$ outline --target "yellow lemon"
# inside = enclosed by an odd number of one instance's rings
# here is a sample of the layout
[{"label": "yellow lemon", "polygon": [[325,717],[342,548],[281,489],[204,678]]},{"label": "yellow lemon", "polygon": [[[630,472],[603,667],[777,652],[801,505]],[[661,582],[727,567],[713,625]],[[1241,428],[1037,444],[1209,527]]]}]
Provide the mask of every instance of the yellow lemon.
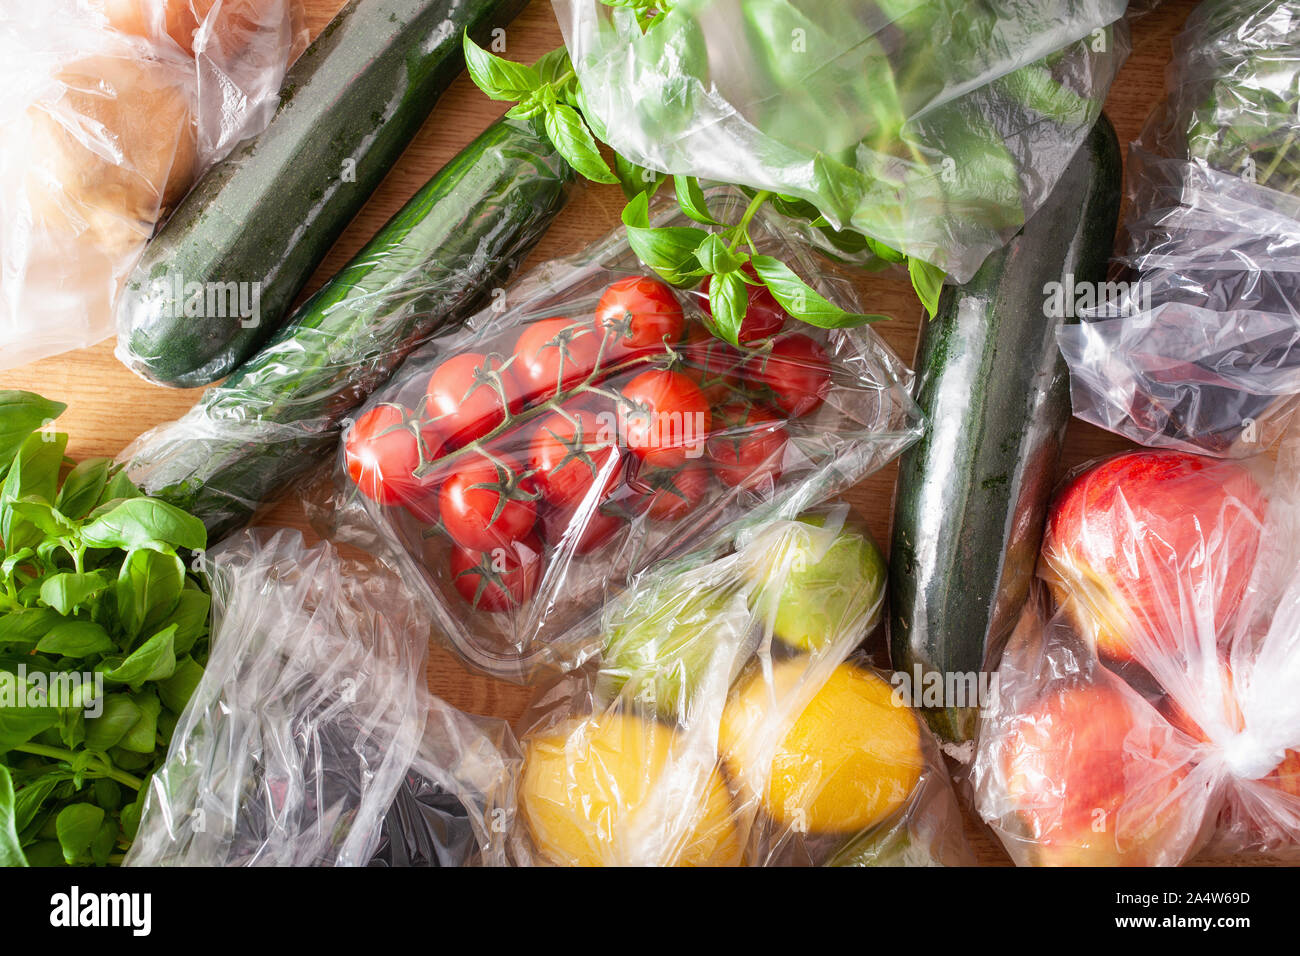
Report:
[{"label": "yellow lemon", "polygon": [[910,709],[895,704],[890,685],[876,674],[845,664],[838,665],[800,714],[786,717],[785,726],[773,727],[770,722],[779,718],[779,702],[796,692],[801,677],[810,670],[808,657],[774,663],[771,687],[759,671],[728,700],[720,728],[720,743],[727,765],[743,790],[758,796],[767,815],[783,827],[813,833],[846,833],[861,830],[880,822],[904,804],[918,783],[923,766],[919,723]]},{"label": "yellow lemon", "polygon": [[570,719],[547,734],[528,740],[519,802],[537,848],[554,863],[575,866],[670,864],[689,866],[727,866],[741,863],[742,845],[732,818],[729,791],[711,756],[679,753],[679,737],[671,727],[655,722],[615,713]]}]

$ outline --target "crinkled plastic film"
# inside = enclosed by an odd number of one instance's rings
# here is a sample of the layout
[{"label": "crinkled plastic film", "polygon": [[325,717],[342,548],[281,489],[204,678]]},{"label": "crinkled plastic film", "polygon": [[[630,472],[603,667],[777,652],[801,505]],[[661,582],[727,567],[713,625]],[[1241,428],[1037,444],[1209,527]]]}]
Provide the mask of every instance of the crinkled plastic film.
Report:
[{"label": "crinkled plastic film", "polygon": [[1300,284],[1300,171],[1290,147],[1299,130],[1296,89],[1300,76],[1300,9],[1286,2],[1249,3],[1215,0],[1197,7],[1176,43],[1169,99],[1152,117],[1129,162],[1133,212],[1127,225],[1131,243],[1124,261],[1131,271],[1098,302],[1089,302],[1080,310],[1085,321],[1060,332],[1061,347],[1071,368],[1075,415],[1144,444],[1229,457],[1251,456],[1274,444],[1290,427],[1300,394],[1300,316],[1294,304]]},{"label": "crinkled plastic film", "polygon": [[[574,258],[550,262],[523,277],[462,327],[442,332],[408,358],[399,374],[360,411],[344,436],[336,482],[342,504],[328,520],[334,530],[372,548],[386,545],[415,562],[434,595],[434,626],[469,664],[495,676],[526,682],[541,668],[572,667],[592,653],[578,626],[653,561],[679,554],[721,525],[761,509],[789,515],[846,489],[891,459],[919,435],[919,417],[909,393],[911,373],[870,328],[826,331],[798,324],[787,316],[776,340],[796,350],[778,361],[757,343],[752,350],[736,350],[709,335],[701,321],[701,295],[645,279],[637,288],[658,289],[687,340],[622,354],[617,333],[600,332],[593,314],[609,286],[651,275],[633,256],[621,229]],[[853,289],[844,279],[820,272],[818,261],[761,215],[751,229],[760,250],[776,253],[842,306],[855,309]],[[475,490],[496,482],[487,533],[448,534],[447,501],[469,502]],[[478,440],[446,439],[461,422],[462,406],[500,401],[499,388],[521,404],[507,418],[486,416]],[[547,382],[522,387],[514,372],[529,337],[538,356],[566,356]],[[430,395],[435,371],[471,364],[489,377],[456,385],[444,411]],[[779,368],[796,377],[811,375],[795,406],[780,407],[758,370]],[[739,215],[745,199],[734,191],[717,190],[709,198],[720,218]],[[652,211],[655,225],[679,225],[684,218],[666,201]],[[652,412],[659,394],[687,396],[674,411]],[[393,456],[371,461],[366,441],[390,444]],[[638,441],[638,414],[652,424]]]},{"label": "crinkled plastic film", "polygon": [[179,201],[195,178],[242,139],[263,129],[277,105],[280,82],[292,58],[306,45],[299,0],[135,0],[128,2],[51,0],[34,4],[14,4],[0,20],[0,79],[7,93],[0,111],[5,131],[0,164],[0,369],[97,342],[113,333],[113,300],[160,218]]},{"label": "crinkled plastic film", "polygon": [[789,519],[753,519],[715,535],[700,551],[641,573],[594,625],[602,648],[591,664],[542,689],[520,727],[524,761],[520,779],[515,858],[540,865],[838,865],[958,865],[972,862],[946,771],[932,737],[884,676],[853,651],[880,621],[886,565],[870,536],[852,521],[846,505],[835,504]]},{"label": "crinkled plastic film", "polygon": [[1294,692],[1300,655],[1300,567],[1294,447],[1274,471],[1261,459],[1245,464],[1166,450],[1123,454],[1087,469],[1065,488],[1053,509],[1039,567],[1048,594],[1030,605],[1000,664],[995,704],[984,717],[974,769],[977,808],[1018,863],[1046,865],[1176,865],[1204,851],[1218,855],[1268,853],[1293,858],[1300,849],[1300,704]]},{"label": "crinkled plastic film", "polygon": [[518,764],[505,723],[467,717],[429,694],[423,684],[427,628],[419,603],[396,575],[375,563],[343,559],[330,545],[306,546],[296,531],[247,531],[208,554],[214,601],[212,652],[203,677],[178,724],[166,762],[152,779],[136,838],[126,862],[131,865],[263,866],[278,865],[493,865],[505,862],[504,825],[513,813],[512,780]]},{"label": "crinkled plastic film", "polygon": [[[958,281],[968,281],[988,253],[1003,244],[1041,204],[1092,126],[1127,50],[1125,3],[1114,0],[1013,4],[964,0],[903,0],[815,3],[796,0],[694,0],[677,3],[642,34],[633,8],[583,0],[555,0],[554,6],[584,93],[585,114],[603,139],[639,166],[763,189],[813,203],[834,229],[850,229],[944,269]],[[841,255],[848,248],[828,237]]]}]

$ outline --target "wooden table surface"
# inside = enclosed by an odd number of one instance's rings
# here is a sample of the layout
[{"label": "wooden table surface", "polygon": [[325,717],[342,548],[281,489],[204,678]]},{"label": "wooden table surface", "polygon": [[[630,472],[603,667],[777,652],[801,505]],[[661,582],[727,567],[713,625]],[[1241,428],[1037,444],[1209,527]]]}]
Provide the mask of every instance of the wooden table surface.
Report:
[{"label": "wooden table surface", "polygon": [[[0,388],[28,388],[69,405],[58,427],[70,433],[69,456],[115,455],[146,428],[180,416],[198,397],[199,390],[170,390],[146,384],[115,361],[111,340],[89,349],[64,354],[0,374]],[[507,107],[486,99],[463,74],[442,98],[415,139],[314,275],[309,292],[340,268],[421,185]],[[1162,98],[1171,40],[1194,5],[1193,0],[1168,0],[1154,12],[1136,20],[1132,30],[1133,51],[1113,87],[1105,108],[1124,145],[1136,137],[1152,107]],[[448,652],[433,647],[428,666],[429,686],[441,697],[466,711],[515,720],[527,706],[532,690],[469,673]],[[575,252],[617,225],[624,200],[617,186],[589,186],[575,197],[535,250],[530,261],[535,262]],[[901,357],[912,359],[922,314],[906,280],[862,276],[857,284],[867,310],[894,317],[876,328]],[[534,0],[507,29],[505,56],[530,62],[563,41],[547,0]],[[891,466],[865,480],[848,497],[882,543],[887,545],[896,469]],[[1063,470],[1126,446],[1123,440],[1076,420],[1069,430]],[[982,863],[1006,863],[1000,844],[972,822],[969,836]],[[305,0],[309,25],[314,36],[343,4],[341,0]],[[269,513],[263,523],[298,527],[310,532],[298,504],[288,501]]]}]

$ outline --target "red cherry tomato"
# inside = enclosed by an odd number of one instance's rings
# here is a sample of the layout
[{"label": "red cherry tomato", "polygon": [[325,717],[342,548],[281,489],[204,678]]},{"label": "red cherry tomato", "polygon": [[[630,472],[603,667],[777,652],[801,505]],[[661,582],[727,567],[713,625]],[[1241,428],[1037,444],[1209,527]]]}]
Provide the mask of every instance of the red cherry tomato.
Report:
[{"label": "red cherry tomato", "polygon": [[496,355],[487,356],[477,353],[464,353],[447,359],[434,370],[427,385],[426,406],[431,426],[444,435],[449,451],[485,435],[504,421],[507,408],[514,414],[523,407],[513,375],[501,372],[502,360]]},{"label": "red cherry tomato", "polygon": [[587,555],[606,545],[626,523],[622,518],[598,509],[585,518],[579,518],[575,509],[549,509],[542,518],[542,535],[545,543],[553,547],[571,547],[576,555]]},{"label": "red cherry tomato", "polygon": [[[421,463],[420,449],[412,417],[406,409],[392,404],[381,404],[366,412],[349,428],[345,442],[345,461],[349,477],[365,495],[380,504],[395,505],[418,499],[427,490],[413,474]],[[431,454],[436,454],[438,449],[426,449]]]},{"label": "red cherry tomato", "polygon": [[535,593],[542,569],[542,545],[536,534],[531,534],[521,540],[489,552],[482,552],[454,545],[449,560],[452,579],[457,590],[466,601],[479,610],[497,612],[514,610],[530,600]]},{"label": "red cherry tomato", "polygon": [[809,336],[799,333],[790,333],[778,337],[772,342],[770,351],[765,350],[752,357],[745,367],[754,381],[771,390],[774,403],[789,416],[796,417],[810,413],[820,405],[830,390],[830,364],[826,351]]},{"label": "red cherry tomato", "polygon": [[539,423],[530,442],[528,469],[547,502],[558,507],[574,507],[585,497],[600,476],[604,475],[602,496],[607,495],[619,482],[621,453],[617,443],[617,423],[611,415],[609,421],[588,410],[566,409],[548,416]]},{"label": "red cherry tomato", "polygon": [[466,548],[484,552],[518,542],[532,530],[536,519],[535,494],[520,481],[518,463],[504,455],[494,455],[495,460],[476,453],[443,483],[439,497],[439,514],[444,528],[454,541]]},{"label": "red cherry tomato", "polygon": [[734,399],[743,388],[742,370],[747,358],[745,353],[716,337],[699,323],[691,323],[688,329],[686,339],[678,351],[682,361],[680,370],[694,381],[711,405],[723,404]]},{"label": "red cherry tomato", "polygon": [[[784,326],[788,314],[776,300],[767,286],[760,283],[746,285],[747,297],[746,313],[737,337],[741,343],[748,344],[763,340],[779,333]],[[698,296],[702,310],[711,317],[712,313],[708,297],[712,276],[706,276]],[[741,267],[751,278],[757,280],[757,274],[752,265],[747,262]]]},{"label": "red cherry tomato", "polygon": [[685,517],[702,502],[711,484],[711,470],[708,464],[701,462],[690,462],[677,470],[652,470],[638,475],[633,488],[647,487],[631,505],[638,514],[645,514],[655,521],[677,521]]},{"label": "red cherry tomato", "polygon": [[635,276],[619,280],[608,286],[598,303],[595,320],[596,331],[611,335],[614,353],[655,351],[675,344],[681,339],[685,326],[682,309],[671,289],[658,280],[643,276]]},{"label": "red cherry tomato", "polygon": [[719,478],[729,486],[755,490],[768,486],[779,478],[782,470],[782,457],[788,438],[781,419],[761,409],[739,402],[714,411],[714,434],[708,439],[707,450]]},{"label": "red cherry tomato", "polygon": [[709,405],[704,395],[690,378],[679,372],[655,369],[636,376],[622,388],[618,412],[620,432],[626,445],[650,467],[677,468],[689,458],[698,458],[702,453],[711,422]]},{"label": "red cherry tomato", "polygon": [[602,338],[590,327],[567,318],[557,317],[532,322],[523,330],[516,344],[511,370],[525,403],[533,403],[570,388],[587,378],[596,367]]}]

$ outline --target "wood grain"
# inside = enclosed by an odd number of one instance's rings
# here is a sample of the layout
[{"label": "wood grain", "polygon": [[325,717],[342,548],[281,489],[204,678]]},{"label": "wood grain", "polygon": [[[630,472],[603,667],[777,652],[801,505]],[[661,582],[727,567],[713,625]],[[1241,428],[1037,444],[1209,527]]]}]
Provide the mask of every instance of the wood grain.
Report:
[{"label": "wood grain", "polygon": [[[195,401],[200,391],[158,389],[136,378],[115,360],[111,341],[0,374],[0,388],[28,388],[69,404],[59,426],[70,433],[70,456],[116,455],[143,430],[179,416]],[[327,257],[309,284],[309,292],[334,273],[428,178],[502,112],[506,105],[489,102],[463,74],[442,98],[421,131]],[[1194,4],[1189,0],[1172,0],[1133,24],[1132,52],[1105,105],[1123,144],[1135,139],[1150,109],[1162,98],[1171,40]],[[517,719],[527,705],[532,691],[466,672],[449,652],[433,647],[428,664],[429,687],[452,704],[474,713]],[[624,201],[618,187],[587,187],[563,213],[533,254],[533,262],[575,252],[616,225]],[[863,276],[855,280],[866,309],[894,317],[876,328],[896,352],[909,360],[914,356],[921,314],[906,280]],[[563,42],[548,3],[536,0],[507,29],[507,56],[528,62]],[[863,482],[847,496],[880,541],[887,543],[896,469],[890,466]],[[1063,470],[1126,446],[1119,438],[1075,420],[1070,428]],[[967,827],[982,863],[1006,863],[1001,847],[972,820]],[[314,36],[343,4],[338,0],[306,0],[309,23]],[[265,522],[296,527],[311,533],[297,504],[287,503],[272,511]]]}]

